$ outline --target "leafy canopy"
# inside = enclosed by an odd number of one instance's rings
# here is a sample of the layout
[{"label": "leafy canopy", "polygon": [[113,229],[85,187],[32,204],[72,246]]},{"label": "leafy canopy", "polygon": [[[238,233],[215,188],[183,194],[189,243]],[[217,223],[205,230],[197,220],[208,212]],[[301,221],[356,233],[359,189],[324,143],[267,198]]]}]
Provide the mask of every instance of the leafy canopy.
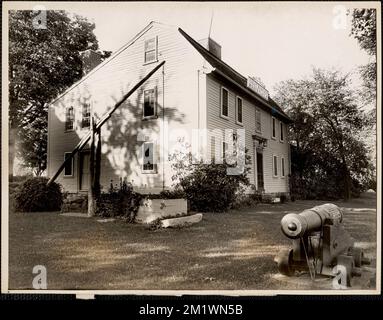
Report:
[{"label": "leafy canopy", "polygon": [[[19,155],[24,160],[24,165],[34,169],[37,174],[41,173],[46,167],[47,123],[47,104],[82,76],[82,63],[80,52],[89,49],[98,50],[98,43],[94,31],[95,25],[81,16],[70,14],[64,11],[46,11],[46,29],[36,29],[33,23],[34,11],[22,11],[10,11],[9,16],[9,112],[11,128],[16,128],[20,142]],[[111,52],[103,52],[104,57],[109,56]]]}]

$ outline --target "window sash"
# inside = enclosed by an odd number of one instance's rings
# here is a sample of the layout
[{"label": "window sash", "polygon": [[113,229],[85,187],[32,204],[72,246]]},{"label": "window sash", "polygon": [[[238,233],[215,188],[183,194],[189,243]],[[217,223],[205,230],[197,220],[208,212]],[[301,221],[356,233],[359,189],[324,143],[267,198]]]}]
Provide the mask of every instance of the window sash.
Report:
[{"label": "window sash", "polygon": [[142,166],[142,171],[148,173],[156,173],[157,171],[157,165],[155,157],[156,157],[155,150],[155,143],[153,142],[145,142],[143,145]]},{"label": "window sash", "polygon": [[148,39],[145,41],[144,48],[144,62],[147,63],[152,62],[157,60],[157,37],[153,37],[153,38]]},{"label": "window sash", "polygon": [[[64,176],[73,176],[73,156],[71,160],[65,164],[64,171]],[[64,162],[71,154],[71,152],[65,152],[64,155]]]},{"label": "window sash", "polygon": [[283,128],[284,130],[283,122],[280,122],[280,141],[284,141],[284,133]]},{"label": "window sash", "polygon": [[276,177],[278,176],[278,163],[277,156],[273,156],[273,176]]},{"label": "window sash", "polygon": [[238,97],[237,98],[237,122],[241,124],[243,123],[243,102],[242,98]]},{"label": "window sash", "polygon": [[65,120],[65,130],[73,130],[74,128],[74,108],[72,107],[70,107],[66,109]]},{"label": "window sash", "polygon": [[84,103],[82,106],[82,128],[86,128],[90,127],[90,121],[91,111],[90,104],[88,103]]},{"label": "window sash", "polygon": [[228,108],[229,102],[229,91],[226,89],[222,87],[221,90],[221,116],[228,117],[228,112],[229,106]]},{"label": "window sash", "polygon": [[156,113],[157,98],[156,89],[150,89],[148,90],[144,90],[144,99],[143,112],[143,116],[144,118],[155,117],[157,112]]},{"label": "window sash", "polygon": [[285,177],[285,160],[283,156],[281,159],[281,176],[284,177]]},{"label": "window sash", "polygon": [[272,138],[276,138],[276,119],[274,118],[272,118]]}]

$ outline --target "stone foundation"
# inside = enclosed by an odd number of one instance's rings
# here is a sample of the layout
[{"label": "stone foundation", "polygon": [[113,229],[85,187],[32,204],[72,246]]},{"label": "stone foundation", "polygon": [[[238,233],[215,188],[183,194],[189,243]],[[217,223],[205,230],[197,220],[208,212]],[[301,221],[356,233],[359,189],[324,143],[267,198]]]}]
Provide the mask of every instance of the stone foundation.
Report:
[{"label": "stone foundation", "polygon": [[68,193],[65,197],[64,195],[63,203],[61,211],[64,212],[76,212],[87,213],[88,207],[88,195],[84,193],[85,194],[79,193]]}]

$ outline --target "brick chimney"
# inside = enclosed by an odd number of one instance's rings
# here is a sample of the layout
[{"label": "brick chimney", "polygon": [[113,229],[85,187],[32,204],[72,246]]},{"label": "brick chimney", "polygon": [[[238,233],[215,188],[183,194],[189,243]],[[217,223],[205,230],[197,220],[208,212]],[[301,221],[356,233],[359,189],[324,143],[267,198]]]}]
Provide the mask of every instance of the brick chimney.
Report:
[{"label": "brick chimney", "polygon": [[211,53],[216,57],[219,59],[221,59],[221,46],[211,38],[209,37],[210,38],[206,38],[199,41],[198,42]]},{"label": "brick chimney", "polygon": [[102,62],[101,57],[101,55],[97,52],[91,49],[87,49],[87,50],[80,52],[80,55],[82,60],[82,64],[83,76],[90,72],[93,69]]}]

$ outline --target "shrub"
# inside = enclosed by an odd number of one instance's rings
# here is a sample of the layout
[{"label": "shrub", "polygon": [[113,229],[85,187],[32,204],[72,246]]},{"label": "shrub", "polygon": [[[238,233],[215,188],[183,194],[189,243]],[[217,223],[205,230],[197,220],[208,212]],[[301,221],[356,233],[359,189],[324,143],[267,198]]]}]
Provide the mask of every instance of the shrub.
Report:
[{"label": "shrub", "polygon": [[63,202],[63,198],[61,189],[60,185],[54,182],[47,186],[48,179],[44,177],[34,177],[27,180],[16,190],[14,200],[15,198],[15,210],[25,212],[48,211],[56,211],[60,210]]},{"label": "shrub", "polygon": [[160,192],[160,198],[165,199],[181,199],[186,198],[186,194],[185,193],[182,189],[178,188],[174,188],[176,189],[168,190],[164,190]]},{"label": "shrub", "polygon": [[[226,163],[220,164],[211,163],[206,165],[202,161],[194,163],[192,162],[191,153],[185,152],[178,152],[171,157],[172,165],[175,174],[172,178],[176,183],[175,187],[184,191],[186,199],[190,202],[191,210],[203,212],[223,212],[230,208],[235,203],[236,195],[240,192],[241,187],[249,185],[249,180],[247,176],[248,166],[245,169],[241,174],[233,175],[228,174],[228,170],[231,166]],[[246,165],[249,164],[249,158],[246,154],[247,150],[244,151]]]},{"label": "shrub", "polygon": [[252,192],[250,193],[247,192],[248,187],[247,189],[245,186],[241,185],[237,191],[235,195],[235,197],[234,201],[231,205],[231,208],[236,209],[244,208],[248,207],[252,207],[258,204],[261,200],[262,199],[258,197],[258,191],[256,190],[254,185],[251,185]]},{"label": "shrub", "polygon": [[120,183],[119,187],[114,187],[112,182],[107,193],[101,193],[97,202],[96,210],[96,214],[103,217],[116,217],[116,216],[125,218],[129,222],[134,222],[137,213],[143,196],[141,194],[134,192],[133,187],[130,183],[127,183],[126,179],[120,179]]}]

